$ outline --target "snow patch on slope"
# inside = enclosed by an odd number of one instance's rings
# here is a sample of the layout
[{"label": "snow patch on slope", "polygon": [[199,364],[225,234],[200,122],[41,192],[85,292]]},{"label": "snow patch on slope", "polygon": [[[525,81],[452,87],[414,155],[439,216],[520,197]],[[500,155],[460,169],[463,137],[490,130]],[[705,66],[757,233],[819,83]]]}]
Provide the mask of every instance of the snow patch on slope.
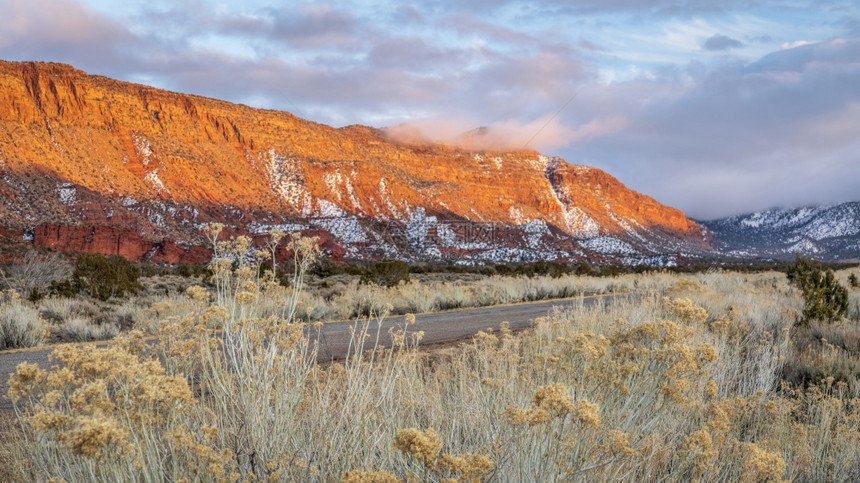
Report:
[{"label": "snow patch on slope", "polygon": [[837,205],[791,209],[775,209],[705,222],[724,251],[733,254],[742,252],[754,256],[762,256],[787,258],[797,253],[814,255],[818,258],[834,260],[857,258],[857,250],[852,247],[860,235],[860,202],[848,202]]},{"label": "snow patch on slope", "polygon": [[538,158],[544,165],[544,173],[548,183],[551,188],[551,192],[562,213],[563,218],[565,221],[567,233],[576,238],[587,239],[595,237],[599,235],[600,226],[595,220],[590,217],[581,209],[573,204],[573,198],[568,187],[554,180],[555,173],[559,166],[560,158],[547,158],[543,156]]},{"label": "snow patch on slope", "polygon": [[273,231],[278,230],[284,233],[288,233],[299,232],[308,228],[308,225],[295,223],[266,224],[253,221],[248,226],[249,232],[254,235],[267,235]]},{"label": "snow patch on slope", "polygon": [[830,216],[823,216],[812,221],[806,231],[807,235],[814,240],[821,240],[828,238],[857,235],[860,234],[860,225],[854,220],[848,217]]},{"label": "snow patch on slope", "polygon": [[797,210],[793,210],[778,208],[754,213],[733,218],[742,226],[747,228],[758,229],[763,228],[776,229],[796,227],[805,224],[826,210],[826,208],[818,208],[806,207]]},{"label": "snow patch on slope", "polygon": [[345,185],[346,191],[352,205],[355,211],[360,212],[364,211],[355,194],[353,184],[352,184],[355,179],[357,174],[354,168],[349,177],[346,178]]},{"label": "snow patch on slope", "polygon": [[438,249],[433,242],[427,238],[432,226],[438,233],[437,220],[436,216],[427,216],[423,207],[419,207],[409,217],[406,224],[406,239],[409,246],[421,253],[426,255],[437,256],[441,255]]},{"label": "snow patch on slope", "polygon": [[300,163],[292,158],[287,158],[276,152],[273,147],[267,152],[260,154],[269,181],[270,189],[288,204],[297,210],[303,209],[301,203],[309,201],[309,194],[306,190]]},{"label": "snow patch on slope", "polygon": [[338,201],[342,201],[342,196],[340,191],[339,186],[344,181],[339,170],[334,173],[327,173],[323,175],[323,179],[326,185],[329,189],[336,197]]},{"label": "snow patch on slope", "polygon": [[385,205],[388,209],[391,217],[396,219],[401,218],[394,204],[388,194],[387,190],[387,186],[385,182],[385,178],[380,178],[379,185],[379,190],[380,198]]},{"label": "snow patch on slope", "polygon": [[524,222],[524,217],[521,209],[512,205],[509,209],[509,219],[516,225],[522,225]]},{"label": "snow patch on slope", "polygon": [[606,236],[602,236],[579,242],[582,246],[598,253],[609,254],[615,254],[634,255],[639,252],[629,244],[616,238]]},{"label": "snow patch on slope", "polygon": [[323,228],[343,243],[351,244],[360,243],[366,243],[368,239],[361,225],[355,216],[352,215],[341,218],[334,218],[313,220],[313,225]]},{"label": "snow patch on slope", "polygon": [[765,213],[756,213],[740,221],[741,225],[748,227],[755,228],[759,228],[762,224],[766,222],[767,218]]},{"label": "snow patch on slope", "polygon": [[151,143],[143,136],[137,133],[132,133],[133,143],[136,153],[141,159],[142,165],[146,166],[153,160],[154,154]]},{"label": "snow patch on slope", "polygon": [[160,194],[164,191],[169,192],[166,188],[162,181],[158,176],[158,170],[154,170],[147,173],[144,177],[144,181],[148,183],[156,192]]},{"label": "snow patch on slope", "polygon": [[538,219],[534,219],[520,226],[524,233],[527,241],[527,246],[536,248],[541,245],[541,240],[544,235],[550,235],[550,231],[548,226],[544,220]]},{"label": "snow patch on slope", "polygon": [[56,190],[60,198],[61,204],[68,206],[72,206],[76,204],[77,200],[77,191],[75,186],[71,183],[63,183],[56,186]]},{"label": "snow patch on slope", "polygon": [[346,244],[348,249],[351,244],[368,242],[367,236],[357,217],[346,212],[333,202],[323,199],[314,199],[309,193],[305,193],[302,208],[302,217],[308,220],[309,225],[326,230],[341,243]]},{"label": "snow patch on slope", "polygon": [[578,207],[572,207],[565,211],[564,215],[570,234],[576,238],[587,239],[597,237],[599,233],[599,224]]},{"label": "snow patch on slope", "polygon": [[808,239],[803,239],[792,245],[785,250],[790,253],[809,253],[813,254],[820,253],[821,249],[817,247],[815,243]]}]

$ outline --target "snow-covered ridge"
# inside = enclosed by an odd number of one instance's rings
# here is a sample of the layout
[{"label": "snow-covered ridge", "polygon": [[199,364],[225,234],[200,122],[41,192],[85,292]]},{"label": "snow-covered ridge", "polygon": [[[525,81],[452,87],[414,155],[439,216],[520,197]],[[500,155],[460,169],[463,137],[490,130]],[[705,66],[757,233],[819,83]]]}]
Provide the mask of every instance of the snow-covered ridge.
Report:
[{"label": "snow-covered ridge", "polygon": [[805,207],[795,210],[777,208],[773,209],[732,218],[737,220],[739,224],[745,227],[758,229],[765,227],[773,229],[792,227],[802,225],[826,210],[826,208],[817,208]]},{"label": "snow-covered ridge", "polygon": [[778,208],[716,220],[703,222],[711,232],[719,248],[730,254],[744,253],[750,256],[788,258],[801,254],[828,260],[860,259],[860,253],[856,248],[860,235],[860,202],[849,202],[836,205],[790,209]]}]

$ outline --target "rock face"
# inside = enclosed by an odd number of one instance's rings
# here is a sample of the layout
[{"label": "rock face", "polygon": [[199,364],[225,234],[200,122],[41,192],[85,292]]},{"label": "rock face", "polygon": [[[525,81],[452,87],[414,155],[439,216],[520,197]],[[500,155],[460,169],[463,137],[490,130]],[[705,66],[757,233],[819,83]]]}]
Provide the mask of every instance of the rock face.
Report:
[{"label": "rock face", "polygon": [[34,244],[63,250],[114,253],[134,259],[189,261],[205,258],[205,252],[191,248],[202,244],[201,228],[210,221],[225,222],[232,231],[260,235],[272,227],[325,234],[328,252],[348,258],[461,259],[515,260],[562,259],[638,263],[673,263],[676,259],[709,251],[709,243],[700,227],[681,212],[628,189],[607,173],[533,152],[475,152],[440,144],[400,144],[389,139],[384,131],[361,126],[334,128],[301,119],[288,113],[264,110],[97,77],[60,64],[0,62],[0,215],[4,229],[22,231]]},{"label": "rock face", "polygon": [[63,251],[84,252],[92,252],[110,255],[118,255],[133,260],[150,260],[156,262],[179,263],[206,263],[211,257],[211,252],[208,248],[194,246],[186,247],[179,246],[172,240],[166,239],[156,242],[146,240],[134,231],[111,225],[80,225],[76,226],[47,224],[36,225],[33,234],[33,243],[37,246],[51,248]]},{"label": "rock face", "polygon": [[765,257],[779,259],[792,259],[799,254],[826,261],[860,260],[860,202],[849,202],[836,205],[790,209],[779,208],[716,220],[703,222],[713,234],[718,248],[727,255],[743,257]]}]

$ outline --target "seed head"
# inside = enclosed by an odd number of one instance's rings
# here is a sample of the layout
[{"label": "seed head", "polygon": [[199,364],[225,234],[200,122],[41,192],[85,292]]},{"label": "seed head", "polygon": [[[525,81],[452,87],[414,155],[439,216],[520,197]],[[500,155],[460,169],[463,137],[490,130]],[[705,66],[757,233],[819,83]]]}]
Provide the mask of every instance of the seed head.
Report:
[{"label": "seed head", "polygon": [[423,463],[425,467],[429,468],[433,466],[441,448],[442,444],[432,427],[423,432],[416,428],[399,429],[395,436],[394,443],[394,447],[399,450],[405,455],[410,455]]}]

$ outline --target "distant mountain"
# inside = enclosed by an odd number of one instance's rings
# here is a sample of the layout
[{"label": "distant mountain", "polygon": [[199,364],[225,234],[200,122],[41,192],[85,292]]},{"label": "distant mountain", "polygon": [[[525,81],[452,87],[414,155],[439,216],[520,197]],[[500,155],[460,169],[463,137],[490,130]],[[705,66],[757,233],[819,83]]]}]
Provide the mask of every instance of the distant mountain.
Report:
[{"label": "distant mountain", "polygon": [[[367,259],[527,261],[553,259],[607,263],[675,264],[711,250],[701,228],[679,211],[629,189],[607,173],[528,150],[509,152],[482,151],[419,140],[393,140],[385,131],[358,125],[336,129],[281,112],[260,109],[93,76],[63,64],[0,62],[0,240],[2,246],[23,250],[27,245],[69,251],[93,251],[152,261],[205,261],[208,255],[201,229],[212,221],[227,223],[229,233],[255,235],[260,241],[271,227],[322,236],[324,250],[336,258]],[[482,129],[469,135],[481,138]]]},{"label": "distant mountain", "polygon": [[860,202],[849,202],[837,205],[791,209],[775,209],[715,220],[701,222],[711,233],[714,239],[714,246],[726,255],[742,257],[767,257],[779,259],[790,259],[799,254],[826,261],[860,260]]}]

